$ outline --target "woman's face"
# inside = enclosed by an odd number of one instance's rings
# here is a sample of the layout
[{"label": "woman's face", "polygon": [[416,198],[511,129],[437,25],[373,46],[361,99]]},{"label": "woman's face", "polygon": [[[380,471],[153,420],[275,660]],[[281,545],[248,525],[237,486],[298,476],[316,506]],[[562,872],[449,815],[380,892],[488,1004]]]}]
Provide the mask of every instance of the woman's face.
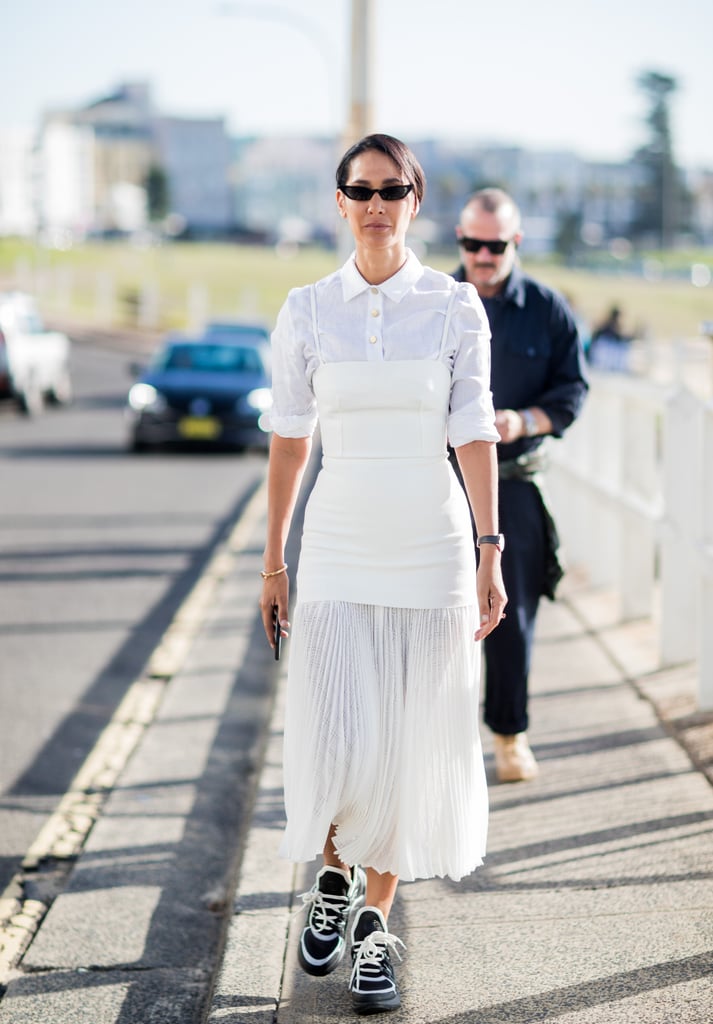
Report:
[{"label": "woman's face", "polygon": [[[376,191],[368,201],[350,200],[338,189],[337,202],[341,216],[346,219],[353,234],[357,247],[381,250],[395,246],[403,246],[408,226],[419,210],[419,203],[413,190],[402,200],[383,200]],[[387,155],[377,150],[367,150],[352,160],[345,184],[363,186],[374,189],[409,183],[397,166]]]}]

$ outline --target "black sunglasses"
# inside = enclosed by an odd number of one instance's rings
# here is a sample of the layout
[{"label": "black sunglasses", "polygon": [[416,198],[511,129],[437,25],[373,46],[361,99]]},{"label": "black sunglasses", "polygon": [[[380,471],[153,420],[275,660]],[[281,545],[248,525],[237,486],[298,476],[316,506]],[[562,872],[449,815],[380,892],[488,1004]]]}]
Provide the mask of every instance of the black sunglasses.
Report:
[{"label": "black sunglasses", "polygon": [[396,201],[404,199],[413,189],[413,184],[402,184],[389,186],[378,189],[373,189],[363,186],[341,184],[338,189],[349,199],[355,201],[370,201],[376,192],[383,201]]},{"label": "black sunglasses", "polygon": [[513,240],[482,240],[474,238],[464,237],[458,238],[458,244],[464,248],[467,252],[476,253],[484,247],[493,255],[502,255]]}]

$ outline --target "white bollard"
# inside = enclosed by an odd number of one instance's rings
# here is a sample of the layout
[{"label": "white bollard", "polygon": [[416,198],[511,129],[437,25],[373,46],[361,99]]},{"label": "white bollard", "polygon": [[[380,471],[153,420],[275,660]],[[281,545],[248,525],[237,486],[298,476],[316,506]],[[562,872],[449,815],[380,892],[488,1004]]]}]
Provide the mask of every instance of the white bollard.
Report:
[{"label": "white bollard", "polygon": [[187,321],[187,328],[190,334],[200,335],[204,330],[209,317],[209,298],[207,288],[201,283],[194,282],[189,286],[187,301],[188,312]]},{"label": "white bollard", "polygon": [[158,286],[154,283],[150,282],[146,282],[142,287],[139,299],[139,304],[137,321],[140,328],[152,329],[158,326],[159,320],[160,299]]},{"label": "white bollard", "polygon": [[96,292],[95,297],[97,322],[104,326],[109,326],[115,322],[115,285],[113,276],[106,271],[98,271],[96,277]]}]

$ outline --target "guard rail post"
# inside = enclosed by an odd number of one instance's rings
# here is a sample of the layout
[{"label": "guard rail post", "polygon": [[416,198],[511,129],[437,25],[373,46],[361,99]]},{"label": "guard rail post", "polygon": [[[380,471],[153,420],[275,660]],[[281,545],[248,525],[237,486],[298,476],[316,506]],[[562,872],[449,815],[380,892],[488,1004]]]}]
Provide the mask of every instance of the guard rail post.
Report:
[{"label": "guard rail post", "polygon": [[702,417],[701,468],[701,511],[699,524],[701,541],[702,568],[700,590],[700,616],[701,620],[699,665],[698,702],[701,710],[713,710],[713,402],[708,402],[704,408]]},{"label": "guard rail post", "polygon": [[678,390],[666,403],[663,436],[663,482],[665,515],[661,527],[661,574],[662,588],[661,633],[661,656],[663,665],[673,665],[694,659],[697,655],[699,600],[698,576],[700,569],[696,562],[696,551],[700,537],[699,528],[699,511],[701,507],[701,403],[687,390]]}]

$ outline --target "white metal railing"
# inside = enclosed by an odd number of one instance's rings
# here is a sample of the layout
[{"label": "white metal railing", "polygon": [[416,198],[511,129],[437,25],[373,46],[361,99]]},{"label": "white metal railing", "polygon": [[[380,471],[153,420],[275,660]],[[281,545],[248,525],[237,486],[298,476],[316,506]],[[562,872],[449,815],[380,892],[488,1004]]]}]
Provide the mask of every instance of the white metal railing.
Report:
[{"label": "white metal railing", "polygon": [[658,658],[661,666],[697,661],[699,707],[713,710],[713,404],[679,384],[668,388],[636,377],[592,372],[591,388],[584,411],[562,440],[551,444],[552,463],[546,478],[568,563],[584,568],[593,584],[614,587],[619,595],[621,620],[649,617],[655,622],[659,640]]}]

